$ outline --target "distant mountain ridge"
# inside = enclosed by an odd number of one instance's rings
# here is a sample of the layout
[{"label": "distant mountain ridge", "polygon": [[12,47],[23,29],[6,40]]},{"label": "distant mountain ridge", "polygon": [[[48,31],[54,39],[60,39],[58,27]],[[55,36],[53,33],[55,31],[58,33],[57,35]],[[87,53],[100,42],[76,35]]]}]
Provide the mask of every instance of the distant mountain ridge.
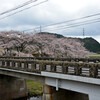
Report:
[{"label": "distant mountain ridge", "polygon": [[93,38],[92,37],[88,37],[83,39],[80,38],[80,42],[81,40],[84,44],[85,48],[91,52],[100,53],[100,43]]},{"label": "distant mountain ridge", "polygon": [[64,36],[60,34],[54,33],[45,32],[41,32],[37,34],[43,34],[54,35],[58,38],[64,38]]}]

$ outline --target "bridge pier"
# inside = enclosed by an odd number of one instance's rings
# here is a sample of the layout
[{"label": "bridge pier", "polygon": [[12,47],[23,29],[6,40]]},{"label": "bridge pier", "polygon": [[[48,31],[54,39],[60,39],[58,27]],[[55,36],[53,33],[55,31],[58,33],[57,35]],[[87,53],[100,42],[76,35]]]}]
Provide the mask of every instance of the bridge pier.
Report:
[{"label": "bridge pier", "polygon": [[43,100],[53,100],[52,96],[52,92],[53,88],[47,85],[44,85],[43,88]]},{"label": "bridge pier", "polygon": [[44,85],[43,88],[43,100],[98,100],[96,99],[89,99],[88,95],[86,94],[84,94],[72,91],[61,89],[60,88],[57,92],[55,87],[51,87],[47,85]]},{"label": "bridge pier", "polygon": [[98,90],[95,86],[94,89],[93,88],[89,94],[89,100],[100,100],[100,87],[99,85]]},{"label": "bridge pier", "polygon": [[89,100],[100,100],[100,94],[95,96],[96,95],[90,94],[89,95]]},{"label": "bridge pier", "polygon": [[25,80],[18,78],[8,76],[2,75],[0,75],[0,100],[10,100],[18,98],[27,96],[27,91],[26,84]]}]

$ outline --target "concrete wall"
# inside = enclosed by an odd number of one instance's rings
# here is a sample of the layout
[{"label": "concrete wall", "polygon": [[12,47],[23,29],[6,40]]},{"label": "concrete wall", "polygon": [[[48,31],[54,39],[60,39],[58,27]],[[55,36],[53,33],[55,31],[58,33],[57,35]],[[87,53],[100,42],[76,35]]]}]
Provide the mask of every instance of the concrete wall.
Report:
[{"label": "concrete wall", "polygon": [[13,99],[22,97],[27,96],[27,95],[26,81],[25,80],[13,77],[2,75],[0,75],[0,100],[12,100]]}]

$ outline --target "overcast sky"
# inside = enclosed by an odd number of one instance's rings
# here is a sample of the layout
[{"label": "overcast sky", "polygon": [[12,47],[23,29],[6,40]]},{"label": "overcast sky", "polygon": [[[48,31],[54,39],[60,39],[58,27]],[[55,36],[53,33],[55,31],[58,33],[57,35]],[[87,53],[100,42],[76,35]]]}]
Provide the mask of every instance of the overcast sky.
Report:
[{"label": "overcast sky", "polygon": [[[0,20],[0,31],[15,30],[20,30],[20,31],[37,27],[38,26],[48,25],[54,23],[65,21],[77,18],[98,13],[100,13],[100,0],[47,0],[49,1],[42,4],[24,11],[12,16],[6,18],[2,20]],[[85,37],[88,36],[93,37],[100,42],[100,23],[93,23],[95,24],[91,24],[75,27],[71,28],[67,28],[63,30],[53,30],[51,31],[47,30],[50,32],[58,33],[63,35],[66,36],[73,36],[77,37],[78,36],[82,37],[83,31],[83,27],[85,31]],[[16,6],[30,0],[0,0],[0,11],[1,13],[7,10],[11,9]],[[25,7],[28,7],[32,5],[37,4],[35,3],[32,4]],[[44,1],[46,0],[38,0],[38,2]],[[96,18],[100,18],[100,16],[96,16],[98,17],[94,17],[94,19]],[[3,18],[5,16],[0,16],[0,18]]]}]

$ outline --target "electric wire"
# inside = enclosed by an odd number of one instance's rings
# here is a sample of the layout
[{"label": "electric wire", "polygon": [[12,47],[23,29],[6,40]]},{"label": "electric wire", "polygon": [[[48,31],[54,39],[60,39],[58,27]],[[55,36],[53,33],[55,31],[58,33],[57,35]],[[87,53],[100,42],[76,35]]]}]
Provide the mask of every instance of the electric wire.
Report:
[{"label": "electric wire", "polygon": [[[83,23],[76,24],[74,25],[73,23],[73,25],[60,28],[54,29],[47,29],[48,31],[59,30],[64,30],[69,28],[78,27],[84,25],[92,24],[95,23],[99,23],[100,21],[99,19],[98,21],[94,21]],[[44,31],[46,30],[45,28]],[[42,30],[43,30],[43,29],[42,28]]]},{"label": "electric wire", "polygon": [[[73,23],[69,24],[64,24],[66,25],[59,24],[59,26],[54,26],[56,25],[52,26],[54,25],[50,26],[45,27],[47,26],[44,27],[40,27],[42,28],[42,32],[44,30],[59,30],[68,28],[81,26],[84,25],[96,23],[100,22],[100,18],[95,18],[97,19],[87,20],[80,22]],[[39,30],[41,28],[39,27],[34,28],[25,30],[23,30],[24,32],[26,31],[37,30],[35,29]]]},{"label": "electric wire", "polygon": [[[61,25],[54,27],[49,27],[48,26],[46,27],[41,28],[43,29],[47,28],[52,29],[61,28],[65,26],[67,26],[79,24],[83,24],[89,22],[91,22],[96,21],[96,22],[99,21],[100,21],[100,18],[96,18],[98,19],[87,20],[82,22],[78,22],[70,24]],[[95,22],[94,22],[94,23],[95,23]]]},{"label": "electric wire", "polygon": [[21,4],[16,7],[9,10],[5,11],[1,13],[0,12],[0,16],[11,12],[18,9],[30,4],[39,0],[33,0],[35,1],[31,0],[26,2],[22,4]]},{"label": "electric wire", "polygon": [[1,18],[0,19],[1,20],[11,16],[23,11],[31,8],[39,5],[48,1],[49,0],[45,0],[45,1],[40,2],[37,4],[35,4],[29,7],[23,9],[15,12],[6,16],[5,16]]},{"label": "electric wire", "polygon": [[[67,23],[77,21],[85,19],[90,19],[88,18],[96,17],[100,15],[100,13],[95,13],[97,14],[93,14],[86,16],[74,19],[69,20],[56,23],[54,23],[46,25],[41,26],[42,29],[43,28],[51,26],[55,26]],[[33,30],[33,29],[26,29],[28,30],[24,30],[24,31]],[[40,27],[36,27],[35,29],[39,29]],[[96,19],[95,18],[95,20],[96,20]]]}]

